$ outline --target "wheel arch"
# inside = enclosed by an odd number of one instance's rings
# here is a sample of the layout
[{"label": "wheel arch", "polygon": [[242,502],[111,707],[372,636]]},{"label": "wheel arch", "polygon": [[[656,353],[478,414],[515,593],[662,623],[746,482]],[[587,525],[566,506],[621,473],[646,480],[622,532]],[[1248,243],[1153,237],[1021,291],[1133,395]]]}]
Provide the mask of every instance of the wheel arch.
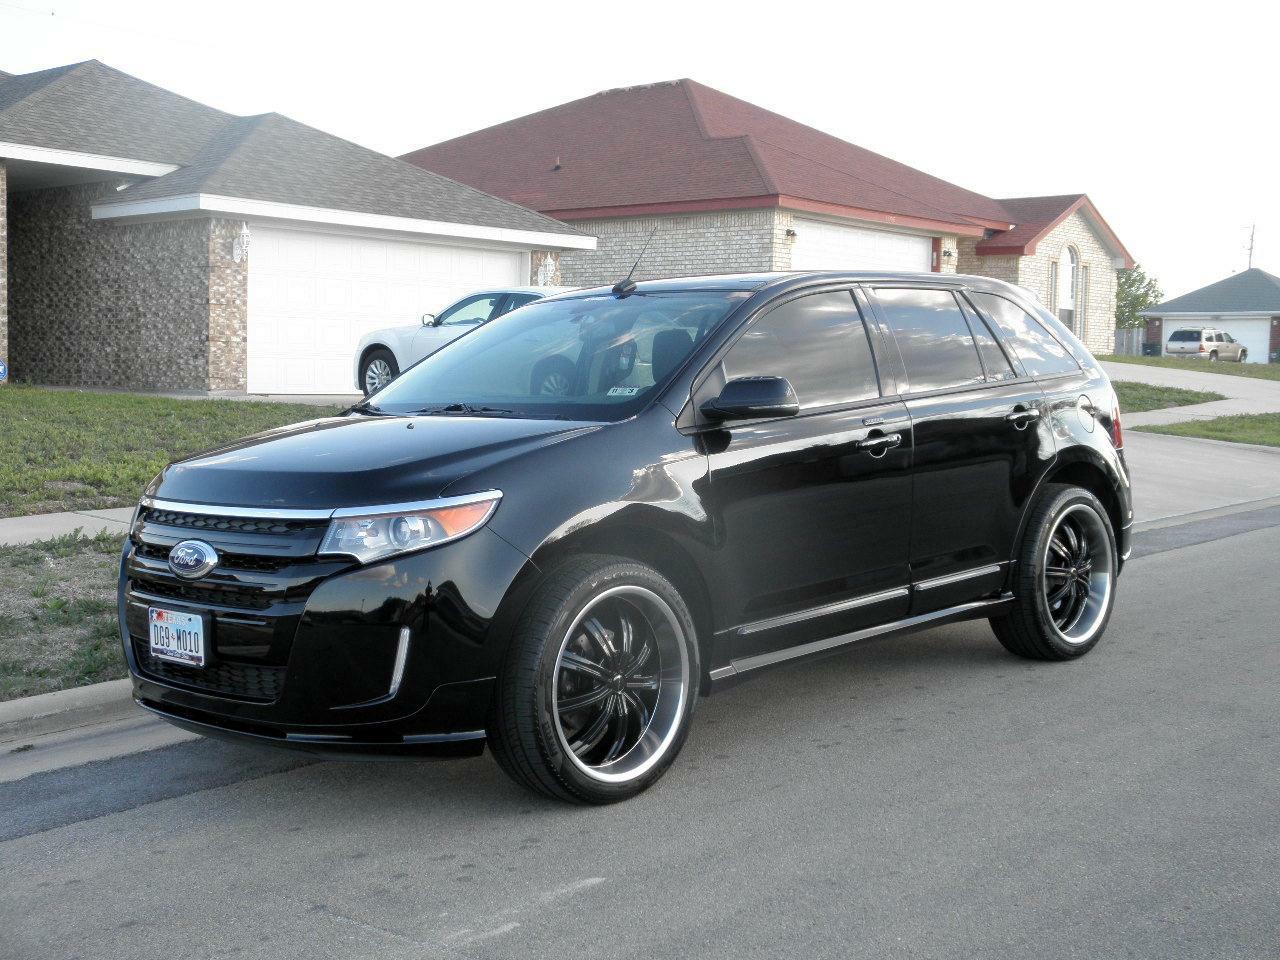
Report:
[{"label": "wheel arch", "polygon": [[1077,447],[1065,452],[1041,480],[1033,496],[1029,498],[1020,523],[1017,538],[1014,545],[1014,555],[1026,531],[1026,527],[1047,484],[1069,484],[1089,490],[1102,502],[1112,524],[1114,534],[1119,542],[1120,533],[1126,522],[1122,500],[1111,477],[1111,471],[1099,455],[1083,447]]},{"label": "wheel arch", "polygon": [[701,663],[700,687],[706,692],[714,629],[710,591],[692,554],[679,538],[659,526],[642,525],[633,521],[620,521],[595,525],[547,542],[538,548],[513,583],[495,620],[495,627],[503,631],[512,629],[537,588],[554,569],[565,561],[584,554],[603,554],[642,563],[654,569],[671,582],[687,605],[694,622]]}]

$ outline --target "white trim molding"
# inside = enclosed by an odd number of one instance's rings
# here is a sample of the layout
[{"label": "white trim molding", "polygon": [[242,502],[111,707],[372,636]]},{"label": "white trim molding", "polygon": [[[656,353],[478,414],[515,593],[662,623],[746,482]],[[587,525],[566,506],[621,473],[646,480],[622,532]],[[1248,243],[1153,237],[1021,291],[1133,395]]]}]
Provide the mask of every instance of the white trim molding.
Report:
[{"label": "white trim molding", "polygon": [[117,157],[5,142],[0,142],[0,158],[126,174],[154,177],[163,176],[178,169],[177,165]]},{"label": "white trim molding", "polygon": [[206,194],[191,194],[162,199],[129,201],[126,194],[121,200],[95,204],[90,208],[94,220],[103,220],[136,217],[170,217],[205,213],[230,215],[244,219],[260,219],[329,224],[378,230],[452,238],[461,238],[537,248],[595,250],[598,241],[592,236],[554,233],[419,219]]},{"label": "white trim molding", "polygon": [[1152,308],[1138,313],[1140,317],[1155,319],[1198,319],[1224,321],[1230,319],[1264,319],[1280,316],[1280,309],[1260,311],[1242,311],[1228,310],[1185,312],[1168,312]]}]

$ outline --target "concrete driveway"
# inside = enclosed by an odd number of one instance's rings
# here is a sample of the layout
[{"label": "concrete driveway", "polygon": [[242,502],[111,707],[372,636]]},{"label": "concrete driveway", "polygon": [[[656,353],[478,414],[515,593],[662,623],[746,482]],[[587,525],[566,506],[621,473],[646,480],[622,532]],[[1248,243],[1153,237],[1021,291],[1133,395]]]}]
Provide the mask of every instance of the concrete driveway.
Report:
[{"label": "concrete driveway", "polygon": [[1112,381],[1127,381],[1221,394],[1228,399],[1208,403],[1123,415],[1125,426],[1155,425],[1232,415],[1280,412],[1280,381],[1274,381],[1206,372],[1190,364],[1186,370],[1102,361],[1101,365]]}]

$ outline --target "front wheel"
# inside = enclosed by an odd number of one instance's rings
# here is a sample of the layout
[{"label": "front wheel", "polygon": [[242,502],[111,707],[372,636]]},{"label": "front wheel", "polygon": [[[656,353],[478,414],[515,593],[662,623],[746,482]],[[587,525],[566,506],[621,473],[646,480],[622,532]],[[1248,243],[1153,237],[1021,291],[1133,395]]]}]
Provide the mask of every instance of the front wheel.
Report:
[{"label": "front wheel", "polygon": [[366,356],[361,365],[360,381],[363,392],[366,397],[376,392],[389,383],[399,374],[398,365],[394,356],[389,350],[380,348],[372,351]]},{"label": "front wheel", "polygon": [[1247,350],[1243,349],[1239,353],[1238,358],[1238,362],[1242,364],[1246,362],[1247,356]]},{"label": "front wheel", "polygon": [[659,779],[674,760],[687,734],[695,702],[699,660],[694,625],[686,605],[674,587],[654,569],[622,558],[594,555],[565,562],[548,576],[520,619],[499,676],[488,730],[489,742],[499,765],[519,784],[554,798],[579,803],[611,803],[634,796]]},{"label": "front wheel", "polygon": [[1117,550],[1111,521],[1101,501],[1085,488],[1050,483],[1029,520],[1017,560],[1014,606],[1008,613],[990,620],[997,638],[1011,652],[1030,659],[1063,660],[1078,657],[1092,649],[1105,631],[1114,603],[1117,568]]}]

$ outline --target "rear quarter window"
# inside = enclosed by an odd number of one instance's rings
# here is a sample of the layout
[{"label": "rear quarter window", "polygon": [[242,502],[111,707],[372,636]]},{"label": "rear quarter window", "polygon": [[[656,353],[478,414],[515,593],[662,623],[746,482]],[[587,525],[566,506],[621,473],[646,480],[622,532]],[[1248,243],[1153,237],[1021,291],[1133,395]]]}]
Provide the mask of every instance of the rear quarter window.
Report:
[{"label": "rear quarter window", "polygon": [[973,291],[971,295],[975,305],[992,317],[1007,339],[1031,376],[1049,376],[1077,372],[1081,365],[1039,319],[1026,311],[1012,301],[998,295]]}]

